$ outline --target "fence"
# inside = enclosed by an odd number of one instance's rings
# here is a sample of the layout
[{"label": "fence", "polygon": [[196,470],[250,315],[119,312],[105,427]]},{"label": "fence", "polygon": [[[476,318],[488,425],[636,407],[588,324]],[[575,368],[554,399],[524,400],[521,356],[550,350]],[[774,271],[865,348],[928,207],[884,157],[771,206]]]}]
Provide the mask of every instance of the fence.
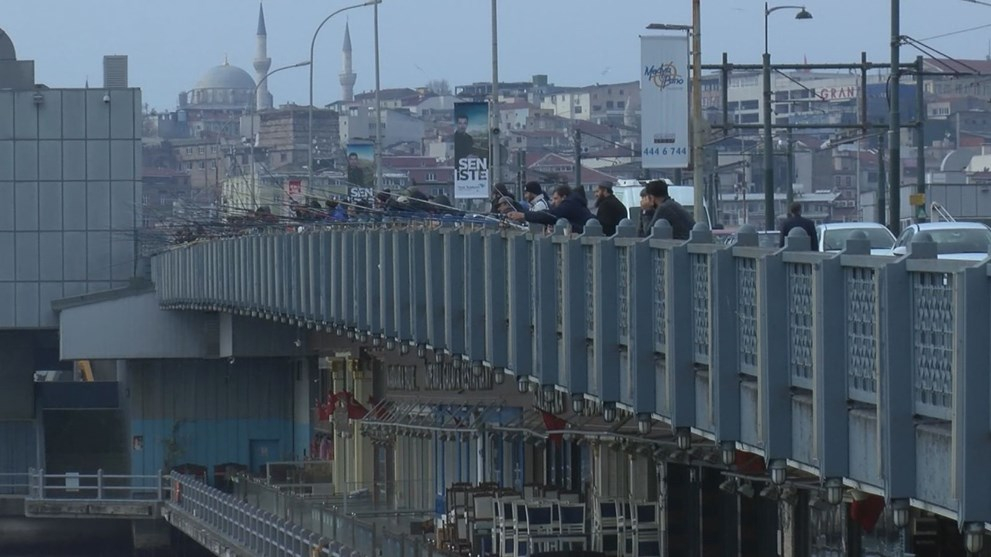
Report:
[{"label": "fence", "polygon": [[432,524],[433,510],[401,508],[394,500],[373,500],[373,493],[405,491],[433,486],[431,482],[401,482],[372,484],[355,482],[343,487],[341,495],[320,497],[299,495],[274,486],[247,479],[238,483],[238,496],[247,503],[326,538],[352,548],[365,555],[378,555],[379,549],[384,557],[411,557],[448,556],[452,554],[439,550],[424,534],[411,534],[411,529],[417,529],[425,522]]},{"label": "fence", "polygon": [[107,474],[100,470],[93,474],[70,473],[56,474],[47,474],[44,469],[32,469],[25,476],[27,480],[26,493],[29,499],[37,500],[52,499],[73,499],[119,501],[162,501],[168,497],[169,489],[166,476],[160,473],[156,475],[129,475]]}]

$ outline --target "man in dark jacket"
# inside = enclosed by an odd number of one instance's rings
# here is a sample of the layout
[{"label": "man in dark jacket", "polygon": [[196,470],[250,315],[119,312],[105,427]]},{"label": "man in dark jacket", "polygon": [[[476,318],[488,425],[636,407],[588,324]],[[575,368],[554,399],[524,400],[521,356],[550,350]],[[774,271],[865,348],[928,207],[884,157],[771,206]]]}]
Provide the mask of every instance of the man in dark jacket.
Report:
[{"label": "man in dark jacket", "polygon": [[649,226],[653,219],[654,211],[652,198],[648,194],[646,188],[642,188],[640,194],[640,211],[638,227],[638,235],[641,237],[645,237],[650,235],[650,231]]},{"label": "man in dark jacket", "polygon": [[624,219],[628,217],[628,211],[621,201],[613,195],[612,183],[608,182],[599,183],[595,193],[596,199],[596,211],[595,215],[602,227],[604,235],[609,236],[613,236],[619,223]]},{"label": "man in dark jacket", "polygon": [[799,228],[804,229],[810,239],[810,247],[812,251],[818,251],[819,247],[815,223],[809,219],[802,216],[802,210],[800,202],[793,202],[789,207],[789,217],[783,223],[780,232],[780,246],[784,248],[786,238],[791,230],[795,228]]},{"label": "man in dark jacket", "polygon": [[648,196],[650,196],[654,210],[654,215],[647,228],[648,234],[658,220],[663,219],[667,220],[673,229],[673,239],[682,240],[688,240],[690,232],[695,224],[694,218],[686,209],[668,195],[668,183],[663,180],[655,180],[648,183],[646,188]]},{"label": "man in dark jacket", "polygon": [[508,218],[519,221],[524,221],[548,225],[554,225],[558,219],[564,219],[568,221],[573,232],[582,233],[585,225],[588,220],[594,217],[585,204],[574,195],[570,187],[566,185],[556,187],[551,198],[551,208],[546,211],[512,212],[507,214]]}]

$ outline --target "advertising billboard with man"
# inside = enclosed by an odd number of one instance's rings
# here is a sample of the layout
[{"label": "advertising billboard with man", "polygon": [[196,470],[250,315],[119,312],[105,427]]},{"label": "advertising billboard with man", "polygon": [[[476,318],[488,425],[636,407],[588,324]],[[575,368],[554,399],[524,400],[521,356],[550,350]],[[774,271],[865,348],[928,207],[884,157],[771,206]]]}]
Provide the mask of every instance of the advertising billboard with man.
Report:
[{"label": "advertising billboard with man", "polygon": [[454,106],[455,129],[454,137],[455,157],[455,199],[485,199],[489,197],[488,172],[489,144],[488,121],[488,105],[484,102],[458,102]]}]

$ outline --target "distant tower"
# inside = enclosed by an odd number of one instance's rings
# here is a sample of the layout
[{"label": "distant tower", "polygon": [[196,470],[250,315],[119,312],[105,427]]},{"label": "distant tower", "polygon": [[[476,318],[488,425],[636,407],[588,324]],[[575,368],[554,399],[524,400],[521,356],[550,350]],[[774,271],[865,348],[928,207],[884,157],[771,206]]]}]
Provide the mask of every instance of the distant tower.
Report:
[{"label": "distant tower", "polygon": [[253,66],[256,71],[256,84],[260,84],[257,89],[256,102],[256,109],[260,111],[266,109],[272,108],[273,104],[273,100],[271,95],[268,91],[267,80],[264,80],[271,66],[271,60],[267,55],[267,37],[263,9],[260,2],[256,41],[256,55]]},{"label": "distant tower", "polygon": [[348,24],[346,24],[342,53],[343,66],[340,75],[340,83],[342,87],[342,101],[347,102],[353,102],[354,98],[354,87],[356,80],[356,75],[353,71],[352,62],[352,48]]},{"label": "distant tower", "polygon": [[103,83],[104,88],[128,88],[128,57],[125,55],[106,55],[103,59]]}]

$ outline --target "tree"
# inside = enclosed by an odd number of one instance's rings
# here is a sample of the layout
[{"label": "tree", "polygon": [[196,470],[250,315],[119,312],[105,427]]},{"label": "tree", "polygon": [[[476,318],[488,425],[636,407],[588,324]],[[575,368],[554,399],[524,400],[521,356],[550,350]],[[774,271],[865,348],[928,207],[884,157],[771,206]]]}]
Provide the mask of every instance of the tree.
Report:
[{"label": "tree", "polygon": [[449,82],[445,79],[436,79],[427,81],[426,88],[437,95],[451,95],[451,88]]}]

